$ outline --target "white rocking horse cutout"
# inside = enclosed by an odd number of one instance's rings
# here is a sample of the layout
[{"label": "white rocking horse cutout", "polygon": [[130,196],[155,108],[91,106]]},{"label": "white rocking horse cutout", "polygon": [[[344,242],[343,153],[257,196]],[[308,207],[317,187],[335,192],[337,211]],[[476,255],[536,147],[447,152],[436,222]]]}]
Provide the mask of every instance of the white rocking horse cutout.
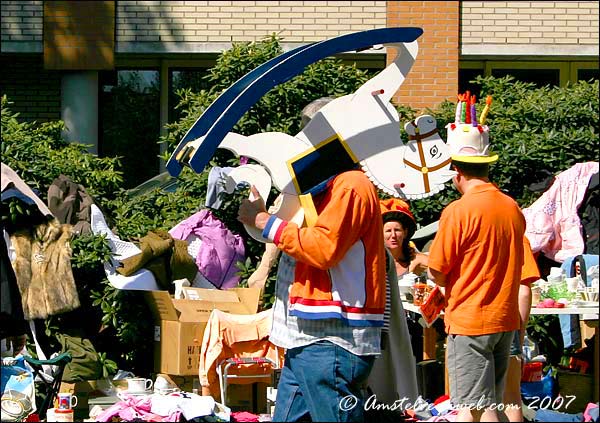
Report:
[{"label": "white rocking horse cutout", "polygon": [[455,175],[454,171],[450,170],[451,161],[449,148],[439,135],[435,118],[429,115],[423,115],[405,124],[404,128],[409,136],[409,142],[404,150],[405,180],[394,187],[406,198],[411,199],[425,198],[441,191],[444,187],[444,183]]},{"label": "white rocking horse cutout", "polygon": [[[443,140],[436,134],[428,134],[435,126],[435,120],[429,116],[419,117],[413,125],[418,131],[408,132],[415,137],[406,147],[401,140],[398,111],[389,101],[405,80],[418,54],[417,36],[408,42],[391,42],[385,45],[398,51],[395,60],[379,73],[360,87],[355,93],[336,98],[321,108],[301,131],[294,136],[278,132],[257,133],[248,137],[231,132],[225,134],[218,146],[256,161],[265,168],[240,166],[229,174],[229,188],[242,181],[256,186],[261,196],[266,200],[271,186],[264,182],[270,180],[282,194],[278,209],[270,211],[281,219],[311,226],[317,218],[311,196],[320,192],[331,178],[344,171],[358,168],[362,169],[375,186],[391,196],[402,198],[424,198],[439,192],[454,173],[449,171],[450,155]],[[177,161],[185,162],[184,154],[202,150],[206,136],[202,136],[178,148]],[[257,229],[246,226],[248,233],[259,241],[268,242]],[[419,167],[418,171],[413,168],[412,163]],[[424,151],[419,157],[416,151]]]}]

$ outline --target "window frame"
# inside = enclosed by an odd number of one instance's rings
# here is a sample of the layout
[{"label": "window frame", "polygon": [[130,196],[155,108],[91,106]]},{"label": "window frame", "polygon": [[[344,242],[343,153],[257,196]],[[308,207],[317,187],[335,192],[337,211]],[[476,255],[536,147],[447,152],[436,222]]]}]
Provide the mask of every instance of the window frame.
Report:
[{"label": "window frame", "polygon": [[569,82],[573,83],[577,82],[577,73],[579,69],[598,69],[598,60],[537,60],[533,58],[527,58],[523,60],[515,58],[504,60],[493,59],[489,60],[483,59],[474,59],[462,58],[459,62],[459,69],[481,69],[484,76],[490,76],[493,69],[559,69],[559,86],[564,87]]}]

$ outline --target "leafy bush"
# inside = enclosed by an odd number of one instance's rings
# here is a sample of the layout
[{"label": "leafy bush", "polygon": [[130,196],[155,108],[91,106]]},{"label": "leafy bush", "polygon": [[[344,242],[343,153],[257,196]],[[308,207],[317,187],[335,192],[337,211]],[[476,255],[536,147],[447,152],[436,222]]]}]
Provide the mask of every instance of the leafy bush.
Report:
[{"label": "leafy bush", "polygon": [[87,146],[83,144],[66,142],[62,137],[61,132],[66,129],[63,121],[37,123],[18,122],[18,113],[11,112],[9,108],[9,102],[6,96],[2,96],[1,103],[1,116],[2,136],[1,151],[2,161],[13,169],[31,188],[39,190],[42,198],[46,200],[47,189],[55,178],[62,174],[69,176],[72,180],[84,186],[89,193],[100,203],[114,198],[123,182],[119,160],[115,158],[100,158],[87,152]]}]

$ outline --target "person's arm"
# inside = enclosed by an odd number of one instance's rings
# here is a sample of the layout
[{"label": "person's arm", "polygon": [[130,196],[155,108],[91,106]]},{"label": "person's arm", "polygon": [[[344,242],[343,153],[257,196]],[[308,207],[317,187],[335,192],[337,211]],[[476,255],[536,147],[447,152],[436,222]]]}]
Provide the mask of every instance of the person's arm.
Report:
[{"label": "person's arm", "polygon": [[448,205],[442,212],[439,222],[439,227],[429,249],[428,262],[428,278],[441,287],[446,287],[447,276],[459,261],[459,256],[462,227],[460,219],[456,215],[456,201]]},{"label": "person's arm", "polygon": [[[328,188],[327,203],[319,210],[319,214],[315,225],[308,227],[300,227],[295,223],[282,220],[275,215],[270,215],[264,211],[264,205],[245,200],[242,204],[238,219],[244,222],[248,222],[259,228],[264,224],[263,236],[273,242],[283,251],[295,259],[320,270],[326,270],[336,266],[373,223],[376,195],[374,187],[364,174],[356,172],[344,172],[336,177]],[[253,208],[247,217],[245,207]],[[379,218],[379,208],[376,212]],[[383,248],[383,239],[381,243]]]},{"label": "person's arm", "polygon": [[409,267],[409,272],[419,275],[427,271],[428,267],[428,263],[429,257],[427,254],[421,253],[416,253],[414,259],[411,260]]},{"label": "person's arm", "polygon": [[428,278],[441,287],[445,287],[446,277],[446,275],[434,269],[430,268],[428,268]]},{"label": "person's arm", "polygon": [[530,284],[534,282],[540,278],[540,273],[527,236],[523,238],[524,256],[518,299],[520,319],[521,320],[520,337],[521,344],[522,346],[529,318],[532,302],[532,297]]},{"label": "person's arm", "polygon": [[520,319],[521,321],[520,334],[520,343],[522,346],[529,318],[531,308],[532,300],[531,290],[530,286],[528,282],[524,283],[521,283],[519,287],[519,294],[518,298]]}]

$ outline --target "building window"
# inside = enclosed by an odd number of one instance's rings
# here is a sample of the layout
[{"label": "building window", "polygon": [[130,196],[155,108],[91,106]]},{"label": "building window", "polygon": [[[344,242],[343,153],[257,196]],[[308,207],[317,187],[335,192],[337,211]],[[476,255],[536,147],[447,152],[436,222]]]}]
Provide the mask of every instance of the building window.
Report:
[{"label": "building window", "polygon": [[513,76],[516,80],[524,82],[533,83],[538,87],[550,86],[551,87],[560,85],[560,69],[498,69],[491,69],[491,75],[500,78],[509,75]]},{"label": "building window", "polygon": [[474,60],[464,59],[459,62],[459,91],[464,92],[468,90],[477,95],[480,88],[470,82],[479,75],[486,76],[492,76],[500,78],[509,75],[513,77],[518,81],[533,83],[538,87],[548,86],[553,87],[558,86],[562,87],[580,80],[598,79],[599,74],[597,61],[587,60],[543,61],[523,58],[522,60]]},{"label": "building window", "polygon": [[480,95],[481,86],[470,83],[478,76],[484,76],[484,70],[481,68],[464,68],[458,70],[458,81],[459,93],[464,93],[468,91],[479,99]]},{"label": "building window", "polygon": [[127,70],[107,71],[99,73],[99,85],[100,89],[99,100],[100,117],[99,122],[99,156],[120,156],[123,170],[124,186],[129,189],[156,175],[159,169],[160,99],[160,79],[158,70]]},{"label": "building window", "polygon": [[178,91],[184,89],[191,89],[192,92],[197,93],[204,89],[207,90],[212,86],[206,78],[209,73],[209,68],[170,68],[169,71],[169,122],[172,123],[181,119],[182,115],[182,111],[176,108],[181,98],[177,94]]},{"label": "building window", "polygon": [[598,80],[599,78],[600,73],[599,69],[593,69],[589,68],[591,69],[577,69],[577,80],[585,80],[583,81]]}]

